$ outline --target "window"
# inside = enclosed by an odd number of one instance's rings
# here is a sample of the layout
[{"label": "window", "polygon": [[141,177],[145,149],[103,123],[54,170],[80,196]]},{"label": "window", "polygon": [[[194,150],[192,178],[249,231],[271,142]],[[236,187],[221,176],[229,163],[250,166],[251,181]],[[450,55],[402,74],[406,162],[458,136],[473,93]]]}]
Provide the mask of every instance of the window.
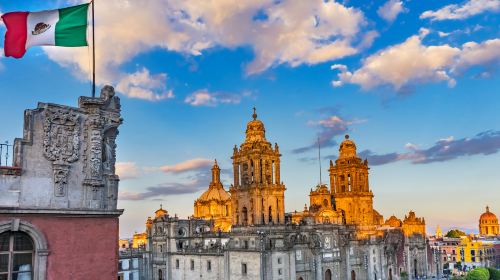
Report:
[{"label": "window", "polygon": [[242,271],[242,275],[247,275],[247,265],[246,263],[242,263],[241,266]]},{"label": "window", "polygon": [[281,264],[282,262],[281,256],[280,258],[279,256],[277,260],[278,264]]},{"label": "window", "polygon": [[283,272],[281,268],[279,269],[278,270],[278,275],[282,275]]},{"label": "window", "polygon": [[158,280],[163,280],[163,273],[161,269],[159,269],[158,272]]},{"label": "window", "polygon": [[211,265],[211,261],[209,259],[207,262],[207,271],[211,271],[212,267]]},{"label": "window", "polygon": [[33,279],[33,267],[34,247],[33,242],[27,234],[20,232],[5,232],[0,235],[0,279]]},{"label": "window", "polygon": [[180,265],[179,259],[176,259],[176,264],[175,265],[176,269],[179,269]]},{"label": "window", "polygon": [[190,265],[191,263],[190,268],[192,270],[194,270],[194,265],[195,267],[194,262],[194,260],[191,260]]}]

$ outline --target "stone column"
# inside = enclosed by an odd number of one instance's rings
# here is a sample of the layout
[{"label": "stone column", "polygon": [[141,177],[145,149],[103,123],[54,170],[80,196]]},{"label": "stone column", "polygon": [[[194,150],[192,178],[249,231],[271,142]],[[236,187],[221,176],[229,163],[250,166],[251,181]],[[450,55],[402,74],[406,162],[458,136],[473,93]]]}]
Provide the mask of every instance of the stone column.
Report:
[{"label": "stone column", "polygon": [[84,184],[86,187],[86,199],[87,207],[97,209],[103,207],[103,191],[104,183],[102,179],[103,169],[102,165],[103,143],[103,122],[101,118],[101,111],[99,107],[103,105],[103,101],[99,98],[80,98],[81,107],[87,111],[88,117],[85,127],[86,138],[88,139],[85,151],[87,160],[85,168],[86,174]]},{"label": "stone column", "polygon": [[281,183],[280,178],[280,164],[279,160],[275,162],[275,172],[276,184],[280,184]]},{"label": "stone column", "polygon": [[316,265],[315,269],[316,275],[316,280],[322,280],[323,276],[322,273],[322,269],[321,254],[319,251],[314,257]]},{"label": "stone column", "polygon": [[236,160],[235,160],[234,159],[233,166],[234,181],[234,185],[237,189],[239,186],[239,171],[240,173],[239,168],[240,170],[239,165],[240,164],[236,163]]},{"label": "stone column", "polygon": [[260,182],[260,170],[261,172],[260,160],[258,159],[254,159],[254,180],[258,185]]}]

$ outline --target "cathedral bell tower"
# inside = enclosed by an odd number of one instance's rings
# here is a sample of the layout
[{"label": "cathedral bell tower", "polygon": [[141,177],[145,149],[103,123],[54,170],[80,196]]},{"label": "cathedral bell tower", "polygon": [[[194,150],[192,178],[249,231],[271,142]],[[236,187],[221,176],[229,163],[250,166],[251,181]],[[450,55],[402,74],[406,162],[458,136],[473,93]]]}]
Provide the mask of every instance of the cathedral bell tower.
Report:
[{"label": "cathedral bell tower", "polygon": [[337,210],[341,210],[346,223],[364,226],[374,225],[376,222],[374,216],[378,215],[373,208],[373,194],[369,188],[368,177],[368,163],[357,156],[355,143],[346,134],[345,139],[341,144],[339,151],[339,156],[334,165],[331,160],[329,172],[330,178],[331,192],[334,197]]},{"label": "cathedral bell tower", "polygon": [[264,124],[257,117],[256,111],[254,107],[253,119],[247,125],[245,142],[241,144],[239,150],[236,145],[233,151],[234,185],[230,188],[232,203],[232,225],[284,224],[284,195],[285,187],[280,180],[280,155],[278,146],[276,143],[273,148],[272,144],[266,140]]}]

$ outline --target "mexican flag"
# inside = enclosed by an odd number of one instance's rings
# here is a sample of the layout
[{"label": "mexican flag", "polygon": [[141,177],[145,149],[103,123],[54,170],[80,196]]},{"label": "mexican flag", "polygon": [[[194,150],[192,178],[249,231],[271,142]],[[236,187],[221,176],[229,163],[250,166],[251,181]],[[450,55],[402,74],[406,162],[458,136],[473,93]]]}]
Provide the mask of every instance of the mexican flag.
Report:
[{"label": "mexican flag", "polygon": [[51,10],[36,12],[12,12],[1,15],[7,29],[5,36],[4,48],[5,56],[11,56],[15,58],[21,58],[29,47],[34,46],[57,46],[72,47],[87,46],[87,25],[88,11],[89,3],[80,5],[56,10]]}]

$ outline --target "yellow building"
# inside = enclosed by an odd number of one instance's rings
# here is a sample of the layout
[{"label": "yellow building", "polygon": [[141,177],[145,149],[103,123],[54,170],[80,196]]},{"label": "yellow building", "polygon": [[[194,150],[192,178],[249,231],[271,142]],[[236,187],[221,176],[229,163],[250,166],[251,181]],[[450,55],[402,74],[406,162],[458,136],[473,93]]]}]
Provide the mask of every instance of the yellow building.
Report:
[{"label": "yellow building", "polygon": [[257,119],[257,115],[254,107],[253,120],[247,124],[245,141],[241,144],[239,149],[235,146],[233,152],[234,185],[230,189],[232,204],[232,225],[284,224],[285,220],[284,196],[285,186],[280,179],[280,155],[278,144],[273,145],[265,138],[265,128],[263,122]]},{"label": "yellow building", "polygon": [[214,221],[214,230],[219,230],[227,232],[231,229],[231,198],[229,193],[224,188],[220,180],[220,169],[216,160],[212,169],[212,181],[210,182],[209,187],[194,203],[194,218],[201,218]]},{"label": "yellow building", "polygon": [[490,212],[488,205],[486,208],[486,212],[481,215],[479,221],[479,234],[485,236],[499,235],[499,223],[497,217],[494,213]]},{"label": "yellow building", "polygon": [[473,266],[484,266],[482,267],[495,266],[495,258],[496,256],[494,248],[495,243],[489,242],[485,240],[476,239],[470,236],[463,236],[460,243],[457,247],[456,254],[456,260],[461,263],[470,267]]},{"label": "yellow building", "polygon": [[133,235],[132,244],[132,248],[138,248],[146,246],[147,240],[147,233],[145,232],[143,233],[136,233]]}]

